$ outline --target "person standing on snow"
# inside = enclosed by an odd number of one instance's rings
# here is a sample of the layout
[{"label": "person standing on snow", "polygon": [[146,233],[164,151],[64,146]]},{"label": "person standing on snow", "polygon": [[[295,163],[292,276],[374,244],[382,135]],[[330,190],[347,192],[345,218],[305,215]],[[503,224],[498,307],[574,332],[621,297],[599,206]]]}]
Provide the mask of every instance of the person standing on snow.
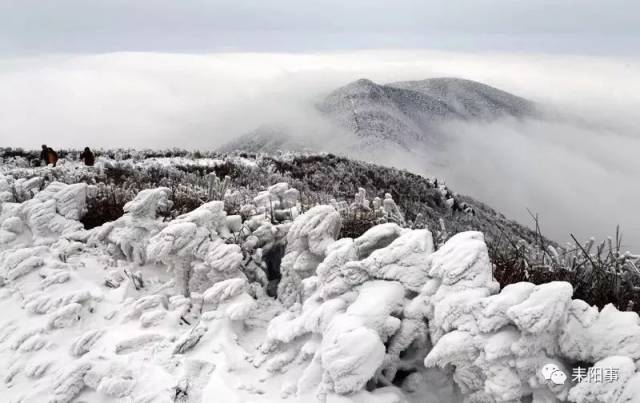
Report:
[{"label": "person standing on snow", "polygon": [[42,146],[42,150],[40,156],[40,160],[44,161],[46,166],[47,165],[51,164],[55,167],[57,163],[58,157],[56,152],[51,148],[44,144]]},{"label": "person standing on snow", "polygon": [[91,151],[89,147],[85,147],[83,152],[81,153],[79,157],[84,162],[85,166],[93,166],[95,162],[95,156],[93,152]]}]

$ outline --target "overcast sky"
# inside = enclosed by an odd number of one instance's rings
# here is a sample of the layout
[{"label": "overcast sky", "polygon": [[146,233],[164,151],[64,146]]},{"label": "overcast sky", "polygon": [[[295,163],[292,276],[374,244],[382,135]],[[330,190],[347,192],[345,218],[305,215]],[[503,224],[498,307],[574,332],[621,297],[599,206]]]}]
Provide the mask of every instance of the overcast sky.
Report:
[{"label": "overcast sky", "polygon": [[239,0],[231,1],[207,0],[0,0],[0,56],[51,53],[94,53],[120,51],[195,52],[228,51],[302,52],[308,51],[373,48],[422,48],[456,50],[490,50],[559,53],[610,54],[640,54],[640,1],[634,0],[306,0]]}]

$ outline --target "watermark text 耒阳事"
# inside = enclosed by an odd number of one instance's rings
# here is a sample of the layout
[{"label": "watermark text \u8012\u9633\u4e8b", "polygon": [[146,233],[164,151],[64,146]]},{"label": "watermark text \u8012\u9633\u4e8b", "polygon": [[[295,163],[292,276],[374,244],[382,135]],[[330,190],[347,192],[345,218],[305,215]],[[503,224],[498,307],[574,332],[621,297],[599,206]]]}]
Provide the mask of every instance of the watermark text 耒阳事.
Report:
[{"label": "watermark text \u8012\u9633\u4e8b", "polygon": [[[619,369],[610,367],[595,367],[584,368],[579,366],[572,369],[571,376],[571,382],[576,383],[586,382],[591,383],[608,383],[617,382],[619,379]],[[544,366],[541,370],[544,379],[556,385],[563,385],[567,379],[567,375],[556,364],[550,363]]]},{"label": "watermark text \u8012\u9633\u4e8b", "polygon": [[577,367],[572,369],[572,382],[578,383],[582,382],[595,383],[608,383],[617,382],[619,379],[619,369],[610,367],[598,367],[594,366],[589,368]]}]

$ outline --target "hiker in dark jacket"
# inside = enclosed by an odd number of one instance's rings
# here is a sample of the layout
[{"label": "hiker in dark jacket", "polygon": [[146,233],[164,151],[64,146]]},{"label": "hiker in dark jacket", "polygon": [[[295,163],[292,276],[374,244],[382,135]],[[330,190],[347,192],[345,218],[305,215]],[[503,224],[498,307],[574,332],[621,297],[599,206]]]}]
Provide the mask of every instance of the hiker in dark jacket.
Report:
[{"label": "hiker in dark jacket", "polygon": [[44,161],[46,166],[47,165],[51,164],[55,167],[57,163],[58,157],[56,152],[51,148],[46,145],[42,145],[42,149],[40,157],[41,158],[39,159]]},{"label": "hiker in dark jacket", "polygon": [[95,156],[93,152],[91,151],[89,147],[85,147],[83,152],[80,155],[80,159],[83,160],[84,164],[87,166],[93,166],[95,162]]}]

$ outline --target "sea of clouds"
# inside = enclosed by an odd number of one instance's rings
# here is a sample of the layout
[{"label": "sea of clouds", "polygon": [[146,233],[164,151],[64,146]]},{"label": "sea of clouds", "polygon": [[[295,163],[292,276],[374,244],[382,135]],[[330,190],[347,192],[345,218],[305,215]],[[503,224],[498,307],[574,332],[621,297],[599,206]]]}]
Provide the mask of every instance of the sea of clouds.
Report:
[{"label": "sea of clouds", "polygon": [[626,248],[640,251],[640,212],[640,60],[631,59],[549,55],[415,51],[352,51],[339,53],[295,54],[251,53],[187,54],[115,53],[88,55],[58,55],[0,59],[0,145],[36,148],[44,142],[54,147],[121,147],[213,149],[262,125],[286,124],[297,137],[322,139],[331,151],[345,150],[355,139],[332,125],[316,113],[314,103],[328,92],[355,79],[366,77],[380,83],[436,77],[453,76],[480,81],[535,101],[547,111],[545,119],[505,120],[488,123],[452,122],[444,127],[448,141],[441,149],[427,155],[409,155],[398,152],[356,156],[442,178],[458,192],[473,196],[523,223],[531,223],[527,208],[540,215],[543,232],[559,241],[567,240],[570,232],[581,238],[592,236],[599,238],[615,233],[615,225],[621,224]]}]

